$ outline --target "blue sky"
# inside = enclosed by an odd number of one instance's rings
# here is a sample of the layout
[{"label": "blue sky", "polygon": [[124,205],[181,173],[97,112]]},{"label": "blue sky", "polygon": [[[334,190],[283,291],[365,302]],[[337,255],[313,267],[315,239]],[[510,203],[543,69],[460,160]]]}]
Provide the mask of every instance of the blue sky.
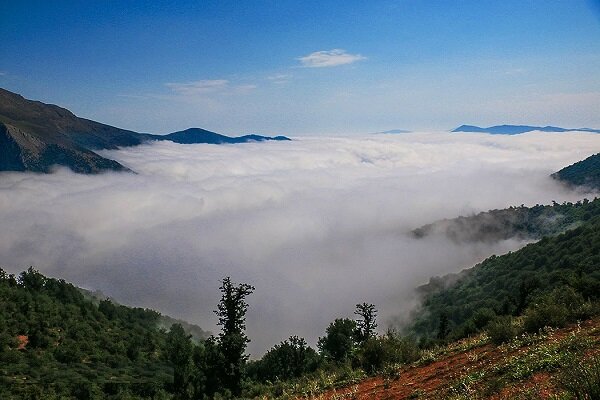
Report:
[{"label": "blue sky", "polygon": [[66,106],[80,116],[139,131],[162,133],[198,126],[228,134],[256,133],[289,135],[363,133],[393,129],[428,129],[447,130],[463,123],[486,125],[516,123],[600,128],[600,1],[418,1],[192,1],[188,2],[86,1],[8,1],[0,3],[0,86],[34,99]]}]

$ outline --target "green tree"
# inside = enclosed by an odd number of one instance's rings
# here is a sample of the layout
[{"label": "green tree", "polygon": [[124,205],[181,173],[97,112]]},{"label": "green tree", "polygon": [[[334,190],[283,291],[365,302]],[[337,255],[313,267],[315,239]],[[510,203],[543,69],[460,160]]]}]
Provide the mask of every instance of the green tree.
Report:
[{"label": "green tree", "polygon": [[167,355],[169,360],[172,364],[174,369],[173,392],[175,393],[176,398],[184,400],[190,398],[191,371],[191,359],[193,351],[193,345],[190,339],[190,335],[186,334],[184,330],[180,324],[173,324],[167,336]]},{"label": "green tree", "polygon": [[377,312],[376,307],[372,304],[366,303],[356,304],[356,309],[354,313],[360,317],[356,322],[356,338],[358,342],[362,344],[375,335],[375,330],[377,326],[376,320]]},{"label": "green tree", "polygon": [[26,271],[22,272],[19,277],[19,283],[24,287],[33,290],[40,291],[44,286],[46,282],[46,278],[35,269],[33,267],[29,267]]},{"label": "green tree", "polygon": [[312,372],[318,367],[320,359],[317,353],[310,347],[309,347],[304,339],[297,336],[291,336],[290,338],[275,346],[265,354],[261,360],[255,363],[254,367],[256,378],[265,381],[288,380],[295,377],[299,377],[305,373]]},{"label": "green tree", "polygon": [[332,360],[339,362],[345,361],[353,351],[355,347],[355,340],[356,324],[353,320],[346,318],[338,318],[331,323],[326,330],[326,335],[318,339],[318,347],[322,355]]},{"label": "green tree", "polygon": [[223,387],[222,378],[225,364],[224,357],[214,336],[209,337],[197,346],[195,346],[192,358],[194,369],[192,380],[194,394],[193,399],[211,398]]},{"label": "green tree", "polygon": [[224,278],[220,289],[222,296],[215,312],[219,319],[218,325],[222,327],[221,333],[219,335],[219,347],[224,358],[223,384],[225,388],[230,390],[233,395],[239,395],[241,392],[241,384],[243,369],[248,357],[244,353],[249,340],[245,334],[245,317],[248,307],[245,298],[253,292],[255,288],[248,284],[240,284],[236,285],[232,283],[230,277]]},{"label": "green tree", "polygon": [[439,319],[437,338],[440,340],[444,340],[447,336],[450,331],[448,314],[444,311],[441,312]]}]

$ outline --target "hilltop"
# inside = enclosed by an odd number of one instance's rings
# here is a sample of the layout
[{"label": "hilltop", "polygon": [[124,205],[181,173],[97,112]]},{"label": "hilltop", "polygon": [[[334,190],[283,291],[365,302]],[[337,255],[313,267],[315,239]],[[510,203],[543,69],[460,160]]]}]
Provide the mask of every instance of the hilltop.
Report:
[{"label": "hilltop", "polygon": [[[546,398],[576,390],[567,382],[586,379],[600,367],[600,361],[596,356],[600,343],[598,311],[600,283],[597,266],[600,243],[600,217],[594,216],[575,229],[553,237],[547,237],[518,251],[501,256],[493,256],[463,273],[448,286],[434,279],[424,292],[424,305],[416,317],[413,331],[421,335],[420,343],[392,331],[360,341],[350,329],[347,337],[337,326],[356,326],[353,321],[340,319],[331,324],[319,345],[318,354],[296,336],[275,346],[260,360],[247,364],[242,398],[293,398],[300,397],[328,399],[351,398],[361,399],[408,398],[440,399],[455,398],[514,399],[526,392],[532,398]],[[94,302],[85,298],[80,290],[63,281],[44,277],[30,268],[17,278],[0,271],[0,320],[0,357],[5,363],[0,372],[2,397],[67,398],[120,398],[149,399],[194,398],[181,396],[182,390],[203,390],[202,373],[210,375],[220,362],[206,349],[214,349],[214,338],[194,347],[176,328],[167,333],[159,327],[159,314],[153,311],[120,306],[108,300]],[[336,348],[345,349],[341,358],[330,351]],[[187,378],[177,378],[185,370]],[[325,338],[337,338],[334,343]]]},{"label": "hilltop", "polygon": [[553,174],[552,177],[571,186],[582,186],[596,190],[600,190],[600,153],[598,153],[564,168]]}]

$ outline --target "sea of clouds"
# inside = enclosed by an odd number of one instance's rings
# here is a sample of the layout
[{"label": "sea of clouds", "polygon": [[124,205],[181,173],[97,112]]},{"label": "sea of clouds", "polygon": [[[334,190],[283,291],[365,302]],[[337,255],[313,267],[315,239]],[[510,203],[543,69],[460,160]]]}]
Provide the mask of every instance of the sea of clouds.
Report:
[{"label": "sea of clouds", "polygon": [[138,172],[80,176],[62,168],[52,174],[0,173],[0,266],[14,274],[32,265],[45,274],[65,279],[83,287],[98,290],[125,304],[147,307],[199,324],[203,329],[219,332],[213,311],[220,297],[218,288],[224,276],[256,286],[256,292],[248,297],[247,325],[251,352],[255,357],[292,334],[304,337],[313,345],[334,317],[351,317],[356,303],[367,301],[378,306],[380,330],[403,319],[416,304],[413,289],[433,276],[457,271],[490,256],[519,248],[523,242],[457,244],[438,236],[417,240],[406,232],[436,220],[514,205],[574,201],[591,194],[567,190],[549,177],[551,173],[600,150],[600,135],[583,133],[560,134],[535,132],[516,136],[473,134],[423,133],[340,138],[297,138],[290,142],[269,142],[234,145],[185,145],[163,142],[101,153]]}]

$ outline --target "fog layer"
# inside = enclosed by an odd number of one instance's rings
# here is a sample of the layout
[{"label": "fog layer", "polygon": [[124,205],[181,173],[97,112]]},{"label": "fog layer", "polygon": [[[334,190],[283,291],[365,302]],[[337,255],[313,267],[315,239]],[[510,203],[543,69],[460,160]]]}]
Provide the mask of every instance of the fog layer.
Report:
[{"label": "fog layer", "polygon": [[118,173],[90,176],[59,170],[50,175],[0,173],[0,266],[14,273],[33,265],[46,275],[63,278],[83,287],[100,290],[123,303],[151,308],[200,325],[204,329],[218,332],[213,312],[220,297],[218,289],[222,276],[254,285],[257,291],[248,298],[250,306],[247,318],[250,351],[255,357],[293,333],[304,337],[313,345],[333,318],[352,315],[355,304],[364,301],[378,305],[382,331],[389,321],[400,321],[414,305],[413,289],[431,276],[457,271],[491,255],[518,248],[524,243],[513,241],[460,245],[439,237],[417,240],[405,232],[439,219],[513,205],[573,201],[586,194],[567,191],[547,176],[552,172],[600,150],[600,135],[582,133],[554,134],[536,132],[512,137],[471,134],[428,133],[344,138],[300,138],[291,142],[268,142],[237,145],[181,145],[163,142],[101,153],[133,169],[139,174]]}]

